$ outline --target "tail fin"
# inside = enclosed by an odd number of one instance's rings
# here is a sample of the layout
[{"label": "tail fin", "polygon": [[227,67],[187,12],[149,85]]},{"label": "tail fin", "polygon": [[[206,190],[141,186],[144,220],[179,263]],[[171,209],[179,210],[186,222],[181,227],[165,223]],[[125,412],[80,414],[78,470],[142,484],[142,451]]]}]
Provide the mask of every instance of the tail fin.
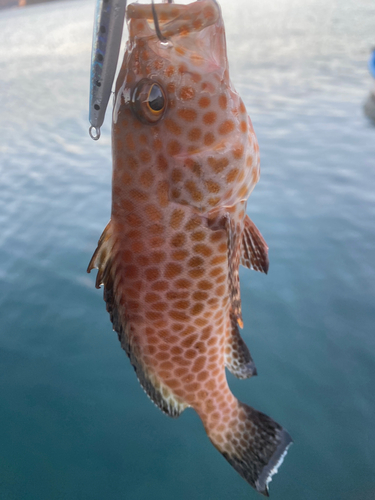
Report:
[{"label": "tail fin", "polygon": [[233,417],[225,426],[223,431],[224,424],[211,431],[207,429],[210,438],[215,447],[221,452],[224,457],[245,480],[259,492],[268,497],[268,484],[280,466],[292,441],[290,435],[281,426],[268,416],[238,401],[237,411],[231,413]]}]

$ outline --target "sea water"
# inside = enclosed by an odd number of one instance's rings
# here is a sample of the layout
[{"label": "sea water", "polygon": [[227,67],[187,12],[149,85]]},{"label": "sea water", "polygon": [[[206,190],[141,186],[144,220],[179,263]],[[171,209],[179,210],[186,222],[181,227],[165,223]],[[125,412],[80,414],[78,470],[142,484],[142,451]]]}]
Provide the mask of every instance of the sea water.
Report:
[{"label": "sea water", "polygon": [[[0,11],[0,500],[192,500],[216,500],[260,498],[212,447],[196,414],[188,409],[177,421],[165,417],[146,397],[112,329],[102,296],[85,270],[101,233],[110,216],[111,153],[109,112],[98,143],[88,136],[88,99],[91,38],[95,1],[76,1]],[[268,276],[242,269],[241,275],[245,338],[257,365],[258,377],[242,382],[227,374],[235,396],[278,420],[293,435],[294,443],[270,486],[273,500],[375,500],[375,129],[362,113],[362,106],[372,86],[366,63],[371,46],[375,44],[375,3],[364,0],[261,0],[222,0],[232,81],[243,97],[260,143],[262,175],[248,203],[248,212],[269,244],[270,268]]]}]

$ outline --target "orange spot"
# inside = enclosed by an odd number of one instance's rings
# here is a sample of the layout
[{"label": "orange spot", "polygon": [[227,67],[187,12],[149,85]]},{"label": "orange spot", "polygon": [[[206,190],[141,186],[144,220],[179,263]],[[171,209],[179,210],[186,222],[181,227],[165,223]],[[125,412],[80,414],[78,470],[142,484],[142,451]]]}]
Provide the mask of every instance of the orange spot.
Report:
[{"label": "orange spot", "polygon": [[208,257],[212,255],[213,251],[209,246],[202,244],[198,244],[193,247],[193,251],[206,257]]},{"label": "orange spot", "polygon": [[175,49],[176,53],[180,55],[184,55],[186,52],[184,48],[180,47],[176,47]]},{"label": "orange spot", "polygon": [[158,291],[164,291],[168,289],[169,287],[169,286],[168,282],[164,281],[156,281],[151,287],[153,290]]},{"label": "orange spot", "polygon": [[204,115],[203,116],[203,121],[206,125],[210,125],[214,124],[217,118],[217,116],[215,112],[209,112]]},{"label": "orange spot", "polygon": [[139,276],[137,275],[139,274],[138,269],[135,265],[128,265],[124,267],[124,273],[126,277],[126,279],[134,279]]},{"label": "orange spot", "polygon": [[181,88],[180,95],[181,100],[185,100],[184,101],[193,99],[195,96],[195,92],[193,88],[189,86],[185,86]]},{"label": "orange spot", "polygon": [[158,264],[162,262],[166,259],[166,253],[162,251],[154,251],[150,256],[150,261],[154,264]]},{"label": "orange spot", "polygon": [[203,280],[198,283],[198,288],[201,290],[211,290],[213,286],[213,285],[210,281],[204,280]]},{"label": "orange spot", "polygon": [[252,156],[248,156],[246,161],[246,165],[249,167],[251,167],[253,164],[253,158]]},{"label": "orange spot", "polygon": [[157,235],[161,235],[164,231],[164,226],[163,226],[160,224],[150,224],[152,225],[148,226],[148,231],[149,229],[150,234]]},{"label": "orange spot", "polygon": [[137,256],[137,263],[141,266],[147,266],[149,263],[148,257],[147,257],[144,255],[139,255],[141,256]]},{"label": "orange spot", "polygon": [[196,120],[197,116],[197,112],[194,109],[190,108],[184,108],[177,111],[180,118],[188,122],[192,122]]},{"label": "orange spot", "polygon": [[175,168],[172,172],[171,177],[172,182],[176,184],[180,182],[181,181],[183,177],[183,173],[182,172],[180,169]]},{"label": "orange spot", "polygon": [[151,170],[148,170],[142,173],[139,180],[141,185],[145,188],[150,188],[154,180],[154,175]]},{"label": "orange spot", "polygon": [[181,64],[178,69],[178,70],[180,74],[187,73],[188,71],[188,69],[186,65],[185,64]]},{"label": "orange spot", "polygon": [[160,300],[160,296],[158,294],[152,293],[147,293],[145,296],[145,300],[147,303],[156,302],[159,300]]},{"label": "orange spot", "polygon": [[145,274],[147,280],[150,281],[154,281],[158,279],[160,275],[160,272],[158,268],[155,267],[153,268],[146,269]]},{"label": "orange spot", "polygon": [[184,216],[184,211],[180,209],[176,209],[172,212],[170,220],[170,227],[174,229],[178,229],[180,226],[183,220]]},{"label": "orange spot", "polygon": [[192,23],[193,28],[197,31],[201,29],[203,25],[202,21],[198,19],[196,20]]},{"label": "orange spot", "polygon": [[171,262],[169,262],[165,267],[164,276],[168,279],[174,278],[175,277],[181,273],[183,269],[181,265]]},{"label": "orange spot", "polygon": [[177,261],[183,260],[187,258],[189,254],[186,250],[177,250],[172,253],[172,258],[175,260],[179,260]]},{"label": "orange spot", "polygon": [[202,258],[198,256],[194,256],[188,261],[188,265],[191,267],[196,267],[201,266],[204,264],[204,260]]},{"label": "orange spot", "polygon": [[190,56],[190,59],[192,63],[192,64],[199,67],[200,66],[204,63],[204,59],[201,55],[194,53]]},{"label": "orange spot", "polygon": [[189,320],[189,318],[187,314],[182,311],[174,310],[170,311],[169,312],[169,316],[173,319],[177,321],[185,322]]},{"label": "orange spot", "polygon": [[138,168],[138,161],[132,156],[128,156],[126,160],[126,162],[129,168],[133,170]]},{"label": "orange spot", "polygon": [[246,113],[246,108],[242,100],[240,102],[240,109],[241,113]]},{"label": "orange spot", "polygon": [[149,241],[148,245],[152,248],[157,248],[163,246],[165,239],[161,237],[156,236],[152,238]]},{"label": "orange spot", "polygon": [[215,140],[215,139],[214,135],[210,132],[208,133],[206,133],[204,137],[204,144],[207,146],[209,146],[213,144]]},{"label": "orange spot", "polygon": [[168,305],[164,302],[157,302],[151,306],[153,310],[160,311],[165,311],[168,307]]},{"label": "orange spot", "polygon": [[175,282],[175,284],[176,288],[183,289],[187,289],[191,287],[192,283],[190,280],[184,279],[180,279]]},{"label": "orange spot", "polygon": [[163,61],[158,59],[159,60],[154,61],[153,66],[155,69],[160,70],[163,66]]},{"label": "orange spot", "polygon": [[209,276],[215,277],[221,274],[222,274],[223,271],[221,267],[215,267],[215,268],[211,270],[209,274],[211,275]]},{"label": "orange spot", "polygon": [[153,142],[153,148],[156,150],[160,151],[162,148],[162,141],[159,139],[155,139]]},{"label": "orange spot", "polygon": [[125,138],[125,142],[127,149],[131,150],[131,151],[135,149],[135,146],[132,134],[127,134]]},{"label": "orange spot", "polygon": [[211,259],[210,264],[214,266],[214,265],[221,264],[227,261],[227,256],[225,255],[221,255],[223,256],[216,256]]},{"label": "orange spot", "polygon": [[224,94],[220,94],[219,97],[219,105],[221,109],[226,110],[227,106],[227,96]]},{"label": "orange spot", "polygon": [[[175,68],[172,66],[168,66],[165,72],[168,77],[174,76],[173,75],[175,71]],[[168,87],[170,86],[167,86],[168,93],[169,92],[173,92],[174,90],[175,89],[171,90]],[[174,87],[174,85],[175,84],[172,84],[173,86]]]},{"label": "orange spot", "polygon": [[239,178],[238,176],[237,183],[241,184],[243,180],[244,180],[246,175],[244,170],[243,169],[240,173]]},{"label": "orange spot", "polygon": [[191,141],[196,141],[200,139],[202,131],[198,128],[193,128],[189,131],[188,135],[188,139]]},{"label": "orange spot", "polygon": [[215,87],[212,83],[208,82],[202,82],[201,87],[202,91],[207,91],[211,93],[211,94],[215,93]]},{"label": "orange spot", "polygon": [[259,169],[254,169],[252,173],[252,181],[254,184],[258,182],[260,176]]},{"label": "orange spot", "polygon": [[173,134],[178,136],[179,134],[180,136],[182,131],[180,126],[173,120],[169,118],[166,118],[164,122],[167,129]]},{"label": "orange spot", "polygon": [[145,212],[147,216],[150,221],[158,222],[161,221],[162,217],[162,214],[160,210],[154,205],[147,205],[145,208]]},{"label": "orange spot", "polygon": [[135,189],[131,190],[130,189],[129,196],[137,202],[147,201],[148,199],[148,194],[139,190]]},{"label": "orange spot", "polygon": [[212,8],[208,6],[203,9],[203,15],[207,21],[214,17],[214,12]]},{"label": "orange spot", "polygon": [[193,216],[187,223],[185,226],[185,228],[187,231],[191,231],[195,229],[201,225],[201,218],[198,216]]},{"label": "orange spot", "polygon": [[147,138],[145,134],[141,134],[139,137],[139,142],[143,144],[147,144]]},{"label": "orange spot", "polygon": [[168,195],[169,186],[167,181],[160,181],[157,188],[157,192],[159,203],[159,204],[163,209],[167,206],[169,202]]},{"label": "orange spot", "polygon": [[185,184],[186,189],[187,189],[191,196],[194,202],[201,202],[203,199],[203,195],[198,189],[195,182],[193,181],[186,181]]},{"label": "orange spot", "polygon": [[202,78],[200,74],[198,73],[190,73],[190,76],[192,80],[196,83],[198,83],[201,79]]},{"label": "orange spot", "polygon": [[159,153],[157,160],[157,167],[160,171],[164,172],[168,167],[168,163],[164,156],[160,154]]},{"label": "orange spot", "polygon": [[[169,94],[173,94],[175,91],[175,84],[173,83],[169,83],[167,86],[167,90]],[[175,102],[174,101],[172,98],[169,103],[169,107],[171,107],[171,102]]]},{"label": "orange spot", "polygon": [[235,169],[237,168],[233,169],[227,174],[226,179],[227,183],[231,183],[232,182],[237,178],[239,171],[239,169]]},{"label": "orange spot", "polygon": [[175,247],[183,247],[186,241],[186,237],[184,233],[181,232],[174,235],[171,240],[171,245]]},{"label": "orange spot", "polygon": [[242,133],[247,133],[247,122],[243,120],[244,121],[241,121],[240,125],[240,129]]},{"label": "orange spot", "polygon": [[217,183],[211,180],[205,182],[206,189],[211,193],[215,193],[216,194],[220,192],[220,185]]},{"label": "orange spot", "polygon": [[132,183],[134,176],[130,175],[128,172],[124,172],[121,177],[121,184],[125,186],[130,185]]},{"label": "orange spot", "polygon": [[181,300],[176,302],[172,305],[177,309],[187,309],[190,305],[190,301],[185,300]]},{"label": "orange spot", "polygon": [[238,191],[238,196],[241,198],[245,198],[248,193],[248,188],[246,185],[244,186]]},{"label": "orange spot", "polygon": [[126,221],[129,226],[134,227],[138,227],[142,224],[142,220],[140,217],[133,213],[131,213],[126,216]]},{"label": "orange spot", "polygon": [[168,153],[172,156],[179,154],[181,150],[181,145],[178,141],[174,140],[173,140],[168,143],[167,148]]},{"label": "orange spot", "polygon": [[180,197],[180,193],[179,189],[172,189],[171,193],[172,197],[173,200],[174,198],[174,200]]},{"label": "orange spot", "polygon": [[220,159],[216,159],[213,157],[208,157],[208,162],[213,171],[218,174],[222,172],[229,164],[229,160],[225,157],[219,158]]},{"label": "orange spot", "polygon": [[211,102],[210,98],[206,96],[204,96],[199,99],[198,104],[201,108],[208,108],[206,107],[210,106]]},{"label": "orange spot", "polygon": [[193,233],[192,232],[191,239],[194,241],[201,241],[205,239],[205,233],[202,231],[197,231]]},{"label": "orange spot", "polygon": [[234,146],[233,151],[233,157],[236,159],[240,159],[243,157],[244,151],[244,147],[242,144],[238,144]]},{"label": "orange spot", "polygon": [[231,120],[226,120],[220,125],[218,130],[221,135],[226,135],[232,132],[235,128],[234,122]]}]

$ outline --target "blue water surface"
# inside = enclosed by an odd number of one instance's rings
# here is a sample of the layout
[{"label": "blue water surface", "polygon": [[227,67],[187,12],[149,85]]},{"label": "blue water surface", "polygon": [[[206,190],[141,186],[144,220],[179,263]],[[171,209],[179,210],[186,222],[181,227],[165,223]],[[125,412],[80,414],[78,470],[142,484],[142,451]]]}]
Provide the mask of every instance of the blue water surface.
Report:
[{"label": "blue water surface", "polygon": [[[0,500],[151,500],[212,500],[260,498],[212,447],[196,414],[189,409],[177,420],[167,419],[145,396],[111,327],[102,296],[85,270],[110,213],[111,156],[109,116],[97,143],[88,136],[88,97],[93,1],[81,0],[0,11],[0,445]],[[249,111],[261,146],[262,176],[249,201],[248,211],[270,246],[270,270],[268,276],[241,270],[245,328],[243,334],[255,359],[259,376],[246,382],[227,377],[236,396],[283,424],[295,440],[271,487],[272,500],[375,500],[375,222],[375,129],[362,113],[362,105],[372,85],[366,62],[375,40],[375,3],[364,0],[279,0],[222,0],[222,7],[226,23],[231,76]]]}]

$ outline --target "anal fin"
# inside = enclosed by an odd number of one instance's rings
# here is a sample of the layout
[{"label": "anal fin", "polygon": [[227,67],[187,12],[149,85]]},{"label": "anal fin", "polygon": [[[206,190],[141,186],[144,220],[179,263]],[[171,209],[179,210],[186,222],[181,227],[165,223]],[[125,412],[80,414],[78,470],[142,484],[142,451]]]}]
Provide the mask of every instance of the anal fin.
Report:
[{"label": "anal fin", "polygon": [[244,228],[242,238],[242,246],[241,265],[248,268],[267,274],[269,268],[268,247],[262,235],[250,218],[246,214],[244,221]]},{"label": "anal fin", "polygon": [[188,405],[175,396],[171,390],[154,374],[150,368],[145,365],[142,358],[142,350],[137,340],[136,327],[123,309],[119,307],[122,291],[119,286],[116,290],[114,282],[114,278],[117,273],[121,273],[121,267],[112,265],[117,258],[113,251],[115,244],[110,222],[106,227],[98,243],[98,246],[94,253],[87,270],[89,272],[94,268],[98,268],[96,283],[98,289],[103,283],[104,287],[103,297],[114,329],[117,334],[122,347],[128,356],[142,387],[151,400],[166,414],[176,419]]},{"label": "anal fin", "polygon": [[257,375],[257,370],[248,348],[240,334],[236,318],[231,315],[231,331],[227,339],[227,342],[225,350],[225,365],[233,375],[240,379],[246,379],[251,377]]},{"label": "anal fin", "polygon": [[240,242],[241,233],[240,224],[236,223],[228,212],[224,217],[224,222],[227,235],[228,261],[229,283],[229,287],[231,302],[231,310],[233,315],[240,326],[243,327],[241,304],[239,269],[241,254],[241,240]]}]

